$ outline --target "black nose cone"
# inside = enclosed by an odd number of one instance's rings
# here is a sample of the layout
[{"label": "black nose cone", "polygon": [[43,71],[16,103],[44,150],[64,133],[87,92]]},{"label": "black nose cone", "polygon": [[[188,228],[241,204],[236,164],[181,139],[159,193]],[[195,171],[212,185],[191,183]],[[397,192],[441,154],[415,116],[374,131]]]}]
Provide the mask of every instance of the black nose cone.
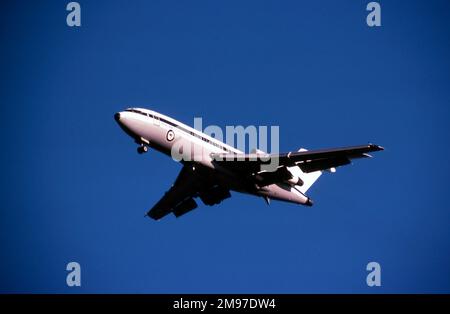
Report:
[{"label": "black nose cone", "polygon": [[115,113],[114,117],[117,122],[121,121],[120,120],[120,113]]}]

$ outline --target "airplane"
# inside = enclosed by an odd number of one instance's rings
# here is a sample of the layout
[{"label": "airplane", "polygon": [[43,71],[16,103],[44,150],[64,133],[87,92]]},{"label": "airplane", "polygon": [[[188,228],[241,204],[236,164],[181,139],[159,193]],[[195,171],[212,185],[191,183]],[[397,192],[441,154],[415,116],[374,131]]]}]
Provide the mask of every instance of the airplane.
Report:
[{"label": "airplane", "polygon": [[[192,148],[178,151],[181,155],[180,161],[183,166],[174,183],[159,201],[147,212],[147,216],[158,220],[171,213],[177,218],[193,210],[198,206],[194,198],[200,198],[203,203],[210,206],[220,203],[231,196],[230,191],[234,191],[262,197],[269,204],[271,199],[309,206],[313,206],[313,202],[306,193],[324,171],[335,172],[337,167],[350,164],[353,159],[371,157],[368,153],[385,150],[381,146],[372,144],[330,149],[309,150],[303,149],[291,152],[278,154],[267,154],[255,148],[249,155],[239,150],[163,114],[143,108],[128,108],[123,111],[115,113],[114,118],[119,125],[138,145],[137,151],[140,155],[148,151],[149,147],[172,157],[174,146]],[[275,160],[277,167],[272,171],[263,170],[264,165]]]}]

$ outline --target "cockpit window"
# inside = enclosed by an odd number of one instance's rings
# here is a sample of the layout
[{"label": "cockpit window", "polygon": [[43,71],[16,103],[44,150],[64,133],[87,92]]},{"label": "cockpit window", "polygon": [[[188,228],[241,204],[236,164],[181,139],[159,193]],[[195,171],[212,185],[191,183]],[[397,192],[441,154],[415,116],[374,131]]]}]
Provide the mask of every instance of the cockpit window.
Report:
[{"label": "cockpit window", "polygon": [[142,115],[147,116],[151,118],[157,118],[157,116],[152,114],[148,113],[135,109],[131,108],[126,108],[128,109],[123,110],[127,112],[132,112],[137,113]]},{"label": "cockpit window", "polygon": [[135,109],[133,109],[129,108],[131,109],[127,109],[124,111],[131,112],[132,112],[140,114],[146,116],[148,116],[148,114],[142,111]]}]

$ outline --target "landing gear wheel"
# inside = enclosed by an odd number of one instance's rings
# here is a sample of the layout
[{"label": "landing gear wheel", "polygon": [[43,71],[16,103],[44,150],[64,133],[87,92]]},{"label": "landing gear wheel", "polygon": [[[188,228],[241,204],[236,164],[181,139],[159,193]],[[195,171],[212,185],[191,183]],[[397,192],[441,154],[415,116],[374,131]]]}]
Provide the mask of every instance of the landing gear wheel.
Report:
[{"label": "landing gear wheel", "polygon": [[141,154],[148,152],[148,147],[144,145],[142,145],[138,147],[137,150],[138,153]]}]

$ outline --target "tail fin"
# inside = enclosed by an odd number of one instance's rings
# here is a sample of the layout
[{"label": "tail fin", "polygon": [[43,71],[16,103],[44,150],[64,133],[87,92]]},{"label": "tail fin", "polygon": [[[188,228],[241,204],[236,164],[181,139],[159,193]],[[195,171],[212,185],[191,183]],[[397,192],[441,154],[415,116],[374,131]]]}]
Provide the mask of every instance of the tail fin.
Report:
[{"label": "tail fin", "polygon": [[[316,182],[321,175],[323,171],[316,171],[308,173],[304,173],[298,166],[294,166],[292,167],[288,167],[288,169],[292,174],[293,176],[297,176],[303,181],[303,185],[296,185],[295,187],[296,189],[304,194],[308,191],[311,186]],[[306,149],[302,148],[298,151],[300,152],[303,151],[307,151]]]}]

